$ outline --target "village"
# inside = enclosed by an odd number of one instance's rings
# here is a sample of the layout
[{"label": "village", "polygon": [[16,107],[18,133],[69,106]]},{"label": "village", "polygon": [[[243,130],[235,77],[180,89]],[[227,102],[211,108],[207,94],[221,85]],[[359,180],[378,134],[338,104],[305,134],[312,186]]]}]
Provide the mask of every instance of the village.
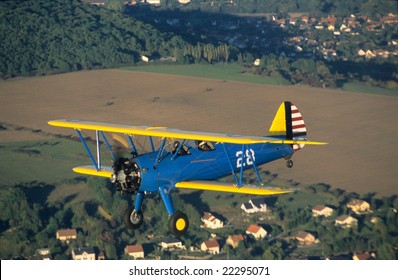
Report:
[{"label": "village", "polygon": [[[122,259],[163,259],[165,251],[167,256],[176,259],[228,259],[230,255],[240,247],[246,250],[253,250],[253,244],[260,243],[269,243],[279,239],[289,243],[290,250],[295,249],[304,250],[322,246],[322,236],[312,230],[307,230],[299,226],[295,229],[291,229],[289,234],[282,232],[275,234],[266,222],[273,222],[273,210],[268,207],[263,198],[256,198],[240,205],[241,214],[245,217],[256,215],[259,223],[249,225],[246,229],[241,229],[241,233],[224,236],[219,234],[220,230],[231,225],[227,221],[219,217],[217,213],[204,212],[201,218],[202,224],[201,228],[209,232],[210,238],[199,243],[187,245],[180,239],[168,236],[163,237],[160,242],[152,243],[157,237],[153,234],[147,235],[148,243],[129,244],[124,247]],[[337,215],[341,209],[324,205],[317,205],[311,208],[311,219],[317,223],[326,223],[332,225],[339,231],[346,231],[358,227],[359,223],[369,223],[375,225],[384,221],[374,215],[369,203],[360,199],[353,199],[343,207],[348,214]],[[54,237],[60,242],[67,245],[71,252],[70,259],[77,260],[102,260],[107,259],[103,250],[94,246],[75,247],[75,242],[79,235],[77,229],[59,229]],[[378,259],[375,251],[355,251],[339,256],[317,256],[318,259],[351,259],[355,260],[370,259]],[[36,258],[46,260],[53,259],[49,248],[41,248],[36,251]],[[297,257],[293,255],[292,259],[307,259],[307,257]]]},{"label": "village", "polygon": [[[182,32],[204,36],[232,45],[242,50],[251,50],[255,49],[259,57],[270,52],[277,55],[295,58],[320,58],[327,61],[331,60],[382,59],[396,58],[398,54],[398,39],[393,31],[398,22],[398,14],[390,13],[377,20],[373,20],[367,16],[353,14],[349,17],[339,17],[332,15],[324,17],[314,17],[304,14],[289,14],[282,17],[272,14],[235,14],[231,16],[218,15],[213,17],[208,14],[204,15],[210,20],[195,17],[195,14],[171,13],[167,15],[159,13],[157,17],[151,19],[153,24],[159,28],[167,30],[167,26],[174,31],[178,30]],[[145,13],[136,10],[136,5],[149,5],[158,8],[161,4],[161,0],[149,1],[139,1],[124,2],[132,15],[145,18]],[[189,5],[189,1],[178,1],[183,5]]]},{"label": "village", "polygon": [[[136,8],[142,6],[150,6],[156,9],[162,5],[162,0],[151,0],[139,1],[134,0],[124,2],[127,12],[142,19],[147,17],[156,26],[160,29],[177,31],[193,35],[205,36],[234,46],[242,50],[256,50],[259,57],[270,52],[277,55],[295,58],[321,58],[327,61],[331,60],[384,59],[394,58],[398,57],[398,38],[393,30],[398,24],[398,14],[391,13],[374,20],[367,16],[353,14],[349,17],[339,17],[332,15],[324,17],[315,17],[301,13],[287,14],[282,17],[275,14],[250,14],[216,15],[204,14],[205,20],[201,17],[196,17],[194,13],[169,13],[147,14],[148,10],[143,11]],[[94,0],[85,0],[83,1],[93,5],[103,6],[108,1]],[[190,0],[177,0],[181,6],[190,6]],[[233,6],[233,1],[229,4]]]}]

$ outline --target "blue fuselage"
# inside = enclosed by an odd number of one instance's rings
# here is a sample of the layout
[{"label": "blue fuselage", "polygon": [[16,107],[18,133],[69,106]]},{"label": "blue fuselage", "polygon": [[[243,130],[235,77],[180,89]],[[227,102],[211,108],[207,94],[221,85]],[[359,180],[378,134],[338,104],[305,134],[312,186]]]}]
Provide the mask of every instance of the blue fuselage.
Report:
[{"label": "blue fuselage", "polygon": [[[199,149],[194,145],[186,144],[190,154],[176,156],[172,153],[164,150],[159,157],[159,151],[144,154],[135,158],[136,163],[140,166],[142,179],[139,192],[158,192],[160,187],[170,189],[174,188],[177,182],[199,180],[215,180],[228,175],[232,173],[232,169],[237,172],[251,168],[253,168],[253,162],[258,166],[278,159],[290,157],[294,152],[290,145],[274,144],[257,144],[244,146],[233,144],[223,144],[219,143],[214,145],[214,149],[209,151],[204,151]],[[159,158],[158,162],[156,163],[157,156]]]}]

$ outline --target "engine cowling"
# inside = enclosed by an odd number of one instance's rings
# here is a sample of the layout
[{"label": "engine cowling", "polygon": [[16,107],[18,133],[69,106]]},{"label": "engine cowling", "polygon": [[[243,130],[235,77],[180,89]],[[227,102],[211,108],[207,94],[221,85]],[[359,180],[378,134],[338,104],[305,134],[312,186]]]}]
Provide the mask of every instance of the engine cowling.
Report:
[{"label": "engine cowling", "polygon": [[116,185],[116,189],[122,193],[129,194],[133,194],[137,191],[141,184],[142,178],[141,170],[139,166],[133,159],[125,158],[120,157],[114,162],[113,169],[113,175],[110,181]]}]

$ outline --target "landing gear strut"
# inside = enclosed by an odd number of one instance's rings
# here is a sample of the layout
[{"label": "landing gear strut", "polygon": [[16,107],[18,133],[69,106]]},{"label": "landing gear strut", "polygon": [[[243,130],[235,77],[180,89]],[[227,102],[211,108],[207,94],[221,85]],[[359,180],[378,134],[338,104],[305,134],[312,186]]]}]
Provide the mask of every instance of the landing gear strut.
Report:
[{"label": "landing gear strut", "polygon": [[126,211],[124,215],[124,222],[127,228],[132,230],[137,229],[143,224],[143,212],[140,210],[135,210],[134,206],[130,206]]}]

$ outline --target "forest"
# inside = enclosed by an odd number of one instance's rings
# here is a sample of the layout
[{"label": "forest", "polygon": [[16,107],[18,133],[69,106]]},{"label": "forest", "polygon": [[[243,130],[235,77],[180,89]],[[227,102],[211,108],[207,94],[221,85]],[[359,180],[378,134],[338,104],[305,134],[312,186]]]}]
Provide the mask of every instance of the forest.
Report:
[{"label": "forest", "polygon": [[[378,198],[372,193],[362,195],[351,193],[322,184],[304,187],[292,194],[267,199],[267,213],[246,215],[240,208],[241,203],[251,198],[243,195],[196,191],[184,193],[173,192],[174,206],[188,214],[190,221],[190,228],[181,240],[187,248],[200,246],[201,242],[209,239],[210,234],[217,234],[218,238],[225,240],[230,234],[244,234],[248,225],[253,223],[262,225],[269,232],[266,240],[247,240],[234,249],[223,243],[220,255],[213,256],[214,259],[246,259],[351,258],[352,254],[366,252],[375,253],[377,259],[397,259],[398,214],[398,200],[396,196]],[[169,236],[167,229],[167,216],[159,196],[153,194],[144,202],[145,222],[140,230],[132,231],[127,230],[122,221],[123,211],[133,201],[127,196],[123,196],[110,187],[110,183],[106,179],[93,178],[85,179],[77,177],[64,183],[70,188],[74,188],[79,184],[86,185],[88,196],[81,202],[73,195],[55,200],[49,198],[56,187],[44,183],[34,182],[0,188],[0,259],[35,259],[39,257],[36,253],[36,249],[49,248],[52,259],[71,259],[71,249],[88,246],[95,248],[96,252],[104,252],[106,259],[129,259],[124,253],[125,246],[131,244],[143,244],[147,259],[176,259],[189,255],[199,257],[207,256],[202,252],[176,251],[171,252],[160,250],[159,243]],[[228,226],[218,230],[202,229],[200,218],[212,205],[228,205],[230,214],[224,217]],[[371,209],[370,213],[358,215],[352,213],[346,206],[349,201],[359,198],[369,202]],[[314,218],[311,214],[311,208],[320,203],[325,203],[334,209],[334,216],[327,218],[322,217]],[[303,230],[312,233],[319,241],[313,246],[300,246],[294,237],[298,232]],[[77,228],[77,239],[67,243],[56,240],[56,231],[62,228]],[[359,221],[356,226],[344,229],[333,224],[336,217],[345,214],[353,216]]]},{"label": "forest", "polygon": [[208,45],[199,42],[192,45],[172,33],[162,33],[150,25],[112,10],[89,5],[77,0],[63,1],[59,0],[51,1],[40,0],[38,1],[0,1],[0,74],[2,78],[7,78],[17,76],[39,75],[73,71],[116,67],[122,65],[132,65],[138,62],[142,55],[153,57],[176,57],[183,61],[185,56],[188,62],[200,56],[211,62],[230,59],[231,54],[230,45]]}]

